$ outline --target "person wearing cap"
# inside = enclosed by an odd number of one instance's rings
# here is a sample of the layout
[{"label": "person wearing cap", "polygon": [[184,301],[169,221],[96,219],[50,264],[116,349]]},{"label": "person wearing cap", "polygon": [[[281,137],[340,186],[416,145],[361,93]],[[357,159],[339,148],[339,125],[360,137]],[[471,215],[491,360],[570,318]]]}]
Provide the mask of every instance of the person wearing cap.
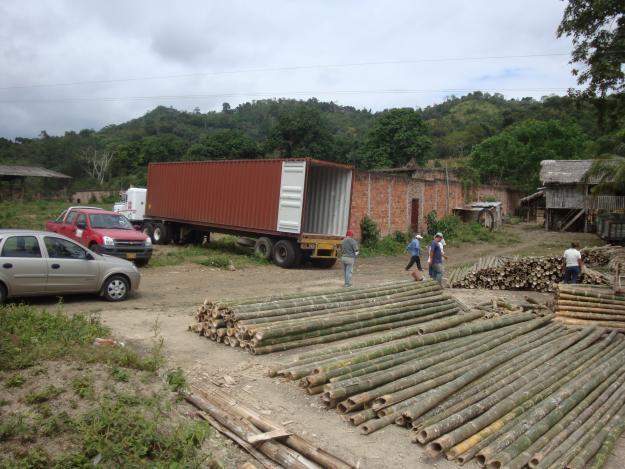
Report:
[{"label": "person wearing cap", "polygon": [[443,259],[447,260],[447,256],[444,253],[443,248],[441,245],[441,241],[443,238],[443,234],[438,231],[430,245],[430,251],[428,261],[429,267],[430,265],[431,277],[442,287],[443,271]]},{"label": "person wearing cap", "polygon": [[352,287],[352,276],[355,259],[359,252],[358,243],[353,238],[353,230],[348,230],[345,237],[342,241],[341,246],[341,261],[343,265],[344,277],[344,287]]},{"label": "person wearing cap", "polygon": [[418,234],[415,234],[414,238],[407,246],[405,251],[410,253],[411,257],[409,262],[405,270],[407,271],[416,263],[418,270],[421,271],[423,270],[421,266],[420,257],[420,249],[421,251],[420,242],[422,236]]}]

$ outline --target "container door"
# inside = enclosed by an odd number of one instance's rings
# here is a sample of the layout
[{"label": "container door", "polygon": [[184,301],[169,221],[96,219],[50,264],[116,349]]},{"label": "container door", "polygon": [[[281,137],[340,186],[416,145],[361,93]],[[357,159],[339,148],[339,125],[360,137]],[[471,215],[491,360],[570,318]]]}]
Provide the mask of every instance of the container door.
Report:
[{"label": "container door", "polygon": [[284,161],[282,165],[281,188],[280,192],[277,231],[292,233],[300,233],[303,207],[303,203],[306,174],[306,161]]}]

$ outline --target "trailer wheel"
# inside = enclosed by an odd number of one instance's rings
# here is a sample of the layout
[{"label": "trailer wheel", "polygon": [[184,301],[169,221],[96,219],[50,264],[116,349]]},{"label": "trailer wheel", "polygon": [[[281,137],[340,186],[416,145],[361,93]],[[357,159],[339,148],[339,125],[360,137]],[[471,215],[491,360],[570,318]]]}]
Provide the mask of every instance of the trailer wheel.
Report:
[{"label": "trailer wheel", "polygon": [[143,227],[142,232],[151,239],[152,242],[155,243],[154,236],[154,226],[150,223],[146,223]]},{"label": "trailer wheel", "polygon": [[328,269],[333,267],[336,264],[337,260],[336,258],[311,258],[311,264],[313,267],[320,268],[324,268]]},{"label": "trailer wheel", "polygon": [[169,244],[171,238],[168,227],[163,223],[157,223],[154,227],[153,234],[154,244]]},{"label": "trailer wheel", "polygon": [[302,252],[298,245],[292,241],[288,240],[280,240],[275,245],[273,249],[273,259],[275,264],[283,268],[292,268],[300,265],[302,257]]},{"label": "trailer wheel", "polygon": [[261,237],[256,240],[254,247],[254,253],[259,257],[263,258],[267,260],[271,260],[273,255],[274,245],[273,241],[269,238],[265,237]]}]

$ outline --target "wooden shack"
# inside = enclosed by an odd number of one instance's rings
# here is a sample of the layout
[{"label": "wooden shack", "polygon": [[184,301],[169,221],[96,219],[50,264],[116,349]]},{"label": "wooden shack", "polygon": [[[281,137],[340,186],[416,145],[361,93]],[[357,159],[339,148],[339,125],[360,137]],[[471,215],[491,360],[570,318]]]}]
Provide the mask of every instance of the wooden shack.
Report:
[{"label": "wooden shack", "polygon": [[544,187],[543,189],[545,200],[545,226],[547,230],[562,231],[577,231],[592,232],[596,231],[597,216],[600,211],[612,212],[625,210],[625,197],[611,194],[593,195],[592,188],[601,181],[597,178],[584,179],[585,175],[592,165],[593,160],[543,160],[541,164],[540,179]]}]

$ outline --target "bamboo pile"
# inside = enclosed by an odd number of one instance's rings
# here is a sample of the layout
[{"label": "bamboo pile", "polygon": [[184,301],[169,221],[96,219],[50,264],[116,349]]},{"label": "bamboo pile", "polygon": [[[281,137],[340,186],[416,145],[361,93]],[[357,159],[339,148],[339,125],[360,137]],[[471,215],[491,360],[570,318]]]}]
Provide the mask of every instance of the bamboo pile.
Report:
[{"label": "bamboo pile", "polygon": [[[530,290],[549,293],[562,278],[562,258],[555,256],[536,257],[498,258],[497,262],[491,261],[491,264],[481,268],[475,267],[470,269],[464,275],[452,273],[450,278],[452,287],[456,288],[508,290]],[[580,283],[589,284],[609,284],[611,280],[610,276],[585,267],[580,277]]]},{"label": "bamboo pile", "polygon": [[615,258],[625,258],[625,250],[622,246],[604,245],[605,246],[590,247],[584,248],[581,250],[583,262],[588,265],[599,266],[603,266],[608,265],[611,260]]},{"label": "bamboo pile", "polygon": [[365,340],[356,340],[303,353],[292,363],[275,367],[270,373],[297,381],[310,394],[318,394],[327,407],[337,409],[346,421],[357,427],[364,434],[370,434],[389,425],[397,425],[411,429],[411,441],[425,446],[427,452],[434,457],[441,455],[461,463],[474,459],[487,468],[512,467],[601,467],[625,426],[625,338],[620,334],[597,328],[573,329],[551,320],[553,315],[539,316],[529,312],[517,312],[499,317],[470,322],[443,330],[434,329],[418,336],[400,336],[373,343]]},{"label": "bamboo pile", "polygon": [[475,264],[458,268],[452,270],[448,278],[448,282],[453,286],[455,284],[463,281],[470,272],[476,272],[483,269],[490,268],[495,268],[501,266],[504,261],[504,257],[490,256],[479,258]]},{"label": "bamboo pile", "polygon": [[319,469],[323,468],[344,469],[353,469],[354,465],[346,462],[299,436],[294,434],[275,424],[235,399],[216,389],[209,390],[192,386],[193,393],[185,393],[185,399],[202,411],[198,415],[210,423],[216,429],[236,442],[247,451],[265,468],[276,469],[282,467],[298,469]]},{"label": "bamboo pile", "polygon": [[212,302],[207,300],[196,311],[196,322],[190,329],[210,339],[235,347],[242,347],[257,355],[312,345],[324,344],[360,336],[369,337],[374,340],[390,331],[400,330],[400,334],[413,335],[432,327],[450,327],[468,320],[466,315],[456,316],[464,307],[445,292],[433,281],[420,282],[407,281],[357,289],[342,289],[311,294],[307,293],[276,297],[254,298],[240,301]]},{"label": "bamboo pile", "polygon": [[586,288],[582,286],[561,284],[558,288],[555,295],[555,306],[556,317],[565,324],[598,326],[625,332],[625,296],[616,294],[609,288]]}]

